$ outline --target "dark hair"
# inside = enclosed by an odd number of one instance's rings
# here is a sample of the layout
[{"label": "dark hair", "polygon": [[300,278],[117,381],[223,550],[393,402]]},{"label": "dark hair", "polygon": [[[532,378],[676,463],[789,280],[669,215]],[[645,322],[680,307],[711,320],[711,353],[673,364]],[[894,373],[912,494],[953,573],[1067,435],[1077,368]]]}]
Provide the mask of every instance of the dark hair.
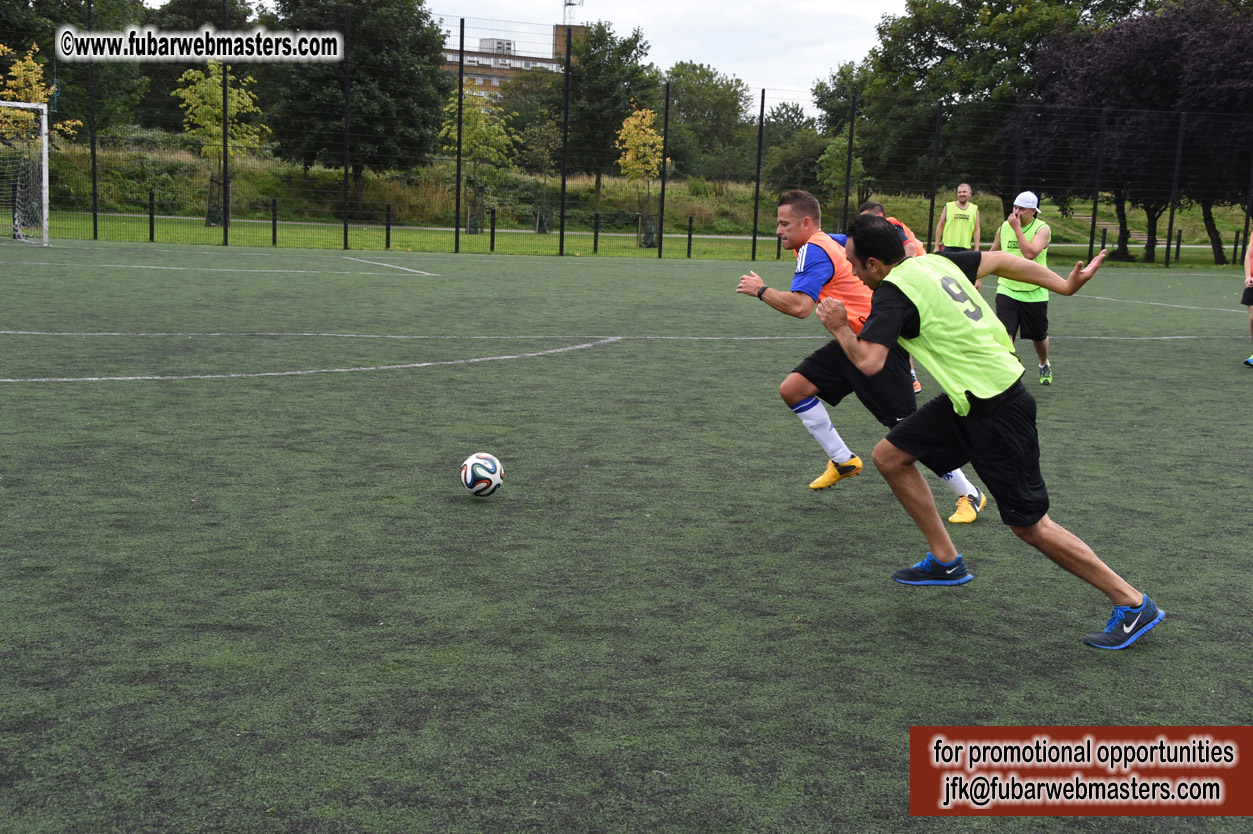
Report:
[{"label": "dark hair", "polygon": [[859,214],[850,224],[847,231],[848,237],[854,244],[854,255],[864,266],[870,257],[885,265],[894,265],[906,258],[904,247],[898,228],[884,218],[870,214]]},{"label": "dark hair", "polygon": [[872,212],[878,215],[885,215],[886,213],[884,206],[881,203],[872,201],[867,201],[859,206],[858,213]]},{"label": "dark hair", "polygon": [[819,201],[809,192],[798,189],[794,189],[784,192],[778,199],[777,206],[789,205],[796,209],[803,216],[807,216],[813,219],[816,225],[821,226],[821,210]]}]

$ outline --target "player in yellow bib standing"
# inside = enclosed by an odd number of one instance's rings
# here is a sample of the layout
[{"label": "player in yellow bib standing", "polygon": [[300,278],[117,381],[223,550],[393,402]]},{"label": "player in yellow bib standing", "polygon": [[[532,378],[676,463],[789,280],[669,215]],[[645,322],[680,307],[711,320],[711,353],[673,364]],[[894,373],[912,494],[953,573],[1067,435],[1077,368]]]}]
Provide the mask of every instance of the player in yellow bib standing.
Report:
[{"label": "player in yellow bib standing", "polygon": [[981,244],[981,232],[978,206],[971,202],[972,190],[970,184],[962,183],[957,187],[957,199],[947,203],[941,211],[935,231],[935,239],[937,243],[937,252],[950,251],[979,251]]},{"label": "player in yellow bib standing", "polygon": [[[1049,355],[1048,321],[1047,312],[1049,290],[1039,286],[1003,278],[998,281],[996,296],[996,315],[1005,326],[1012,340],[1019,335],[1032,341],[1039,363],[1039,382],[1043,385],[1051,385],[1053,378]],[[1021,192],[1015,199],[1013,210],[998,230],[989,251],[1002,250],[1047,267],[1047,252],[1051,237],[1051,229],[1038,217],[1038,198],[1033,192]]]}]

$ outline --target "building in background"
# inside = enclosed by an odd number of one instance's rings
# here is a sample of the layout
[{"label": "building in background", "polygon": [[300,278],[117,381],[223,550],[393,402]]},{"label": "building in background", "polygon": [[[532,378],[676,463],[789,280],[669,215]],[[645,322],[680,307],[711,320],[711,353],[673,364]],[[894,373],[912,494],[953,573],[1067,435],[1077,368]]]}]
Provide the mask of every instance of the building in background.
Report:
[{"label": "building in background", "polygon": [[[520,72],[537,69],[560,73],[564,71],[566,39],[566,31],[570,31],[572,39],[581,37],[587,27],[580,25],[552,25],[550,39],[538,36],[536,32],[522,31],[470,38],[470,21],[467,21],[466,49],[464,55],[464,69],[467,89],[490,95],[497,94],[504,83]],[[446,25],[451,21],[445,20],[447,34],[444,52],[444,68],[456,74],[459,68],[459,29]]]}]

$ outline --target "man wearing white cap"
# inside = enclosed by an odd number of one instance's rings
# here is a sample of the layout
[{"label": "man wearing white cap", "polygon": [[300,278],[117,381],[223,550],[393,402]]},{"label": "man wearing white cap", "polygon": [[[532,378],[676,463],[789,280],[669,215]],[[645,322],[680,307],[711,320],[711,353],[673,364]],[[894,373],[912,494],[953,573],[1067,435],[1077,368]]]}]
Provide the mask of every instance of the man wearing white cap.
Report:
[{"label": "man wearing white cap", "polygon": [[[1049,291],[1038,286],[1002,278],[998,280],[995,306],[997,317],[1005,326],[1012,341],[1019,335],[1031,340],[1038,357],[1040,385],[1051,385],[1052,379],[1049,350],[1047,307]],[[992,251],[1002,250],[1047,266],[1047,253],[1052,231],[1038,216],[1039,198],[1033,193],[1025,190],[1015,198],[1012,212],[998,230],[991,246]]]}]

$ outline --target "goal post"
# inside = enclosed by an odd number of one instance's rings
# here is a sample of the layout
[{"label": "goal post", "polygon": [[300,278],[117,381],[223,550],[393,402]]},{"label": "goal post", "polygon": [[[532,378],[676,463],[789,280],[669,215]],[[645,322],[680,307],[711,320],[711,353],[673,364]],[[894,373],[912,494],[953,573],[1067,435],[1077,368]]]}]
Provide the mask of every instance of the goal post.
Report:
[{"label": "goal post", "polygon": [[48,111],[47,104],[6,101],[0,99],[0,211],[4,212],[0,220],[10,227],[12,239],[48,246],[49,242],[49,172],[48,165],[49,143]]}]

